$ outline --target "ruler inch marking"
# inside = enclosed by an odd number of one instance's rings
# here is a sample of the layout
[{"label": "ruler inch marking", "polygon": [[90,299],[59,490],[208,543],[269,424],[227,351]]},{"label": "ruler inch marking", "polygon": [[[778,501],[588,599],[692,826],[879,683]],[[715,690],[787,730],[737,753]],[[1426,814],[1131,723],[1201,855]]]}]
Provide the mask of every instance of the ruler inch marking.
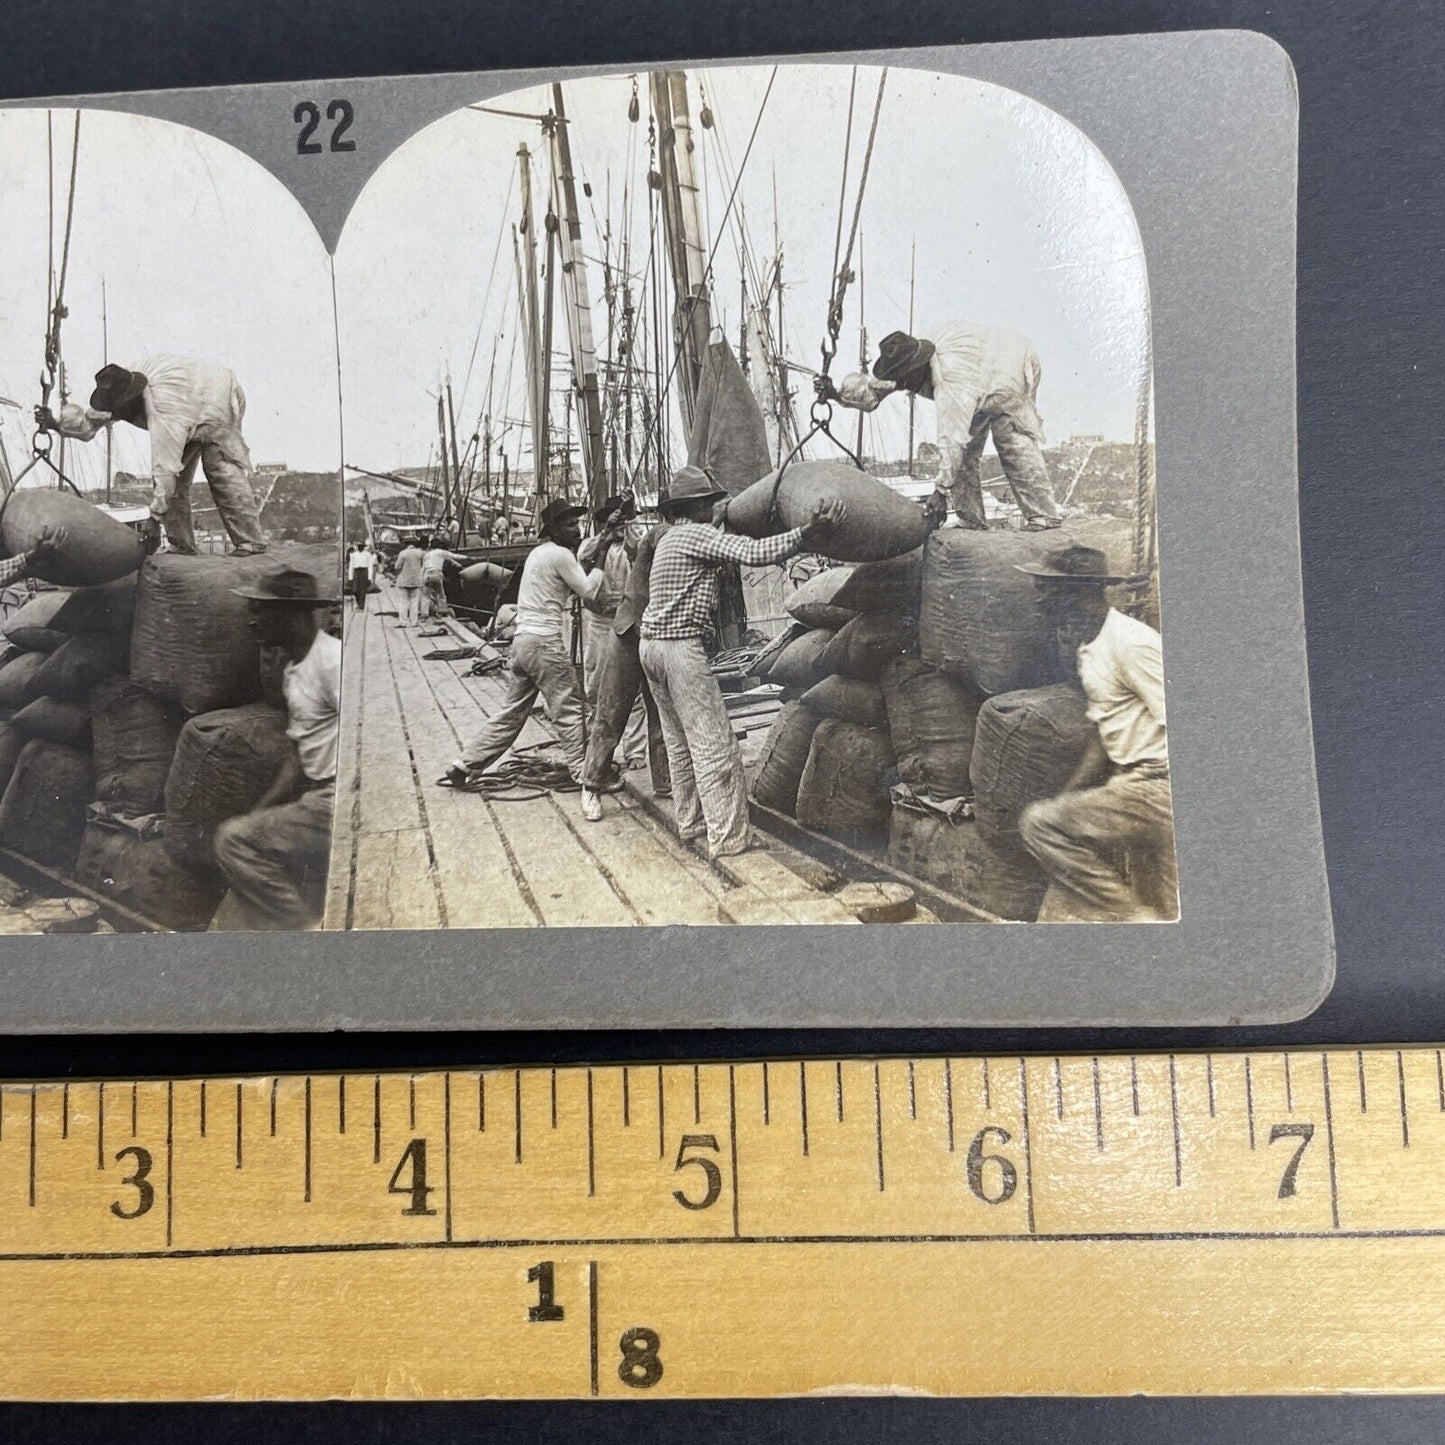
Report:
[{"label": "ruler inch marking", "polygon": [[443,1123],[444,1145],[444,1237],[447,1242],[451,1242],[453,1237],[452,1156],[451,1105],[451,1076],[449,1071],[443,1074]]},{"label": "ruler inch marking", "polygon": [[343,1136],[346,1134],[346,1077],[343,1073],[338,1079],[338,1133]]},{"label": "ruler inch marking", "polygon": [[1282,1052],[1281,1056],[1283,1064],[1286,1106],[1287,1112],[1292,1114],[1294,1110],[1291,1069],[1290,1055],[1287,1050]]},{"label": "ruler inch marking", "polygon": [[97,1171],[105,1170],[104,1132],[105,1114],[104,1110],[105,1100],[105,1081],[101,1080],[98,1086],[97,1095]]},{"label": "ruler inch marking", "polygon": [[550,1069],[550,1126],[554,1131],[557,1127],[557,1071],[555,1066]]},{"label": "ruler inch marking", "polygon": [[878,1189],[880,1193],[885,1192],[884,1151],[883,1130],[881,1107],[880,1063],[875,1059],[873,1067],[876,1148]]},{"label": "ruler inch marking", "polygon": [[1437,1082],[1439,1094],[1439,1104],[1441,1112],[1445,1112],[1445,1063],[1442,1063],[1442,1053],[1440,1049],[1435,1049],[1435,1056],[1437,1075]]},{"label": "ruler inch marking", "polygon": [[1064,1117],[1064,1103],[1062,1083],[1061,1060],[1057,1055],[1053,1059],[1053,1079],[1056,1119],[1061,1122]]},{"label": "ruler inch marking", "polygon": [[989,1064],[987,1056],[982,1059],[982,1077],[983,1105],[985,1112],[991,1112],[992,1108],[991,1101],[991,1086]]},{"label": "ruler inch marking", "polygon": [[1340,1230],[1340,1221],[1335,1141],[1333,1123],[1328,1051],[1321,1051],[1321,1059],[1329,1173],[1332,1223],[1335,1230]]},{"label": "ruler inch marking", "polygon": [[380,1074],[375,1074],[373,1082],[373,1163],[379,1165],[381,1158],[381,1081]]},{"label": "ruler inch marking", "polygon": [[1028,1087],[1026,1061],[1021,1055],[1018,1066],[1021,1115],[1021,1127],[1024,1157],[1028,1231],[1031,1236],[1037,1234],[1033,1188],[1033,1176],[1031,1152],[1031,1140],[1029,1124]]},{"label": "ruler inch marking", "polygon": [[68,1079],[62,1085],[62,1128],[61,1135],[62,1139],[69,1139],[69,1097],[70,1083]]},{"label": "ruler inch marking", "polygon": [[732,1174],[732,1225],[734,1238],[740,1237],[740,1212],[737,1121],[735,1079],[734,1065],[728,1064],[730,1149]]},{"label": "ruler inch marking", "polygon": [[1359,1086],[1360,1110],[1362,1114],[1367,1113],[1367,1094],[1366,1081],[1362,1050],[1357,1050],[1356,1055]]},{"label": "ruler inch marking", "polygon": [[[201,1138],[205,1138],[207,1134],[207,1080],[202,1077],[199,1088],[199,1133]],[[131,1097],[134,1098],[134,1091]]]},{"label": "ruler inch marking", "polygon": [[951,1059],[946,1057],[944,1061],[944,1071],[948,1150],[951,1153],[955,1152],[955,1128],[951,1063]]},{"label": "ruler inch marking", "polygon": [[243,1085],[238,1081],[235,1087],[236,1111],[235,1140],[235,1168],[240,1170],[243,1166]]},{"label": "ruler inch marking", "polygon": [[36,1207],[37,1125],[37,1098],[36,1085],[31,1083],[29,1093],[29,1143],[28,1180],[28,1207],[32,1208]]},{"label": "ruler inch marking", "polygon": [[844,1094],[843,1083],[842,1062],[839,1058],[835,1063],[835,1078],[837,1122],[842,1123],[844,1119]]},{"label": "ruler inch marking", "polygon": [[277,1100],[279,1085],[279,1078],[273,1076],[271,1080],[270,1093],[270,1120],[269,1125],[271,1137],[276,1137],[277,1131]]},{"label": "ruler inch marking", "polygon": [[310,1204],[312,1199],[312,1078],[307,1074],[304,1084],[304,1202]]},{"label": "ruler inch marking", "polygon": [[765,1059],[762,1063],[762,1084],[763,1124],[770,1125],[770,1097],[769,1064]]},{"label": "ruler inch marking", "polygon": [[917,1107],[915,1073],[914,1061],[910,1058],[907,1062],[907,1072],[909,1092],[909,1101],[910,1119],[917,1120]]},{"label": "ruler inch marking", "polygon": [[1132,1106],[1132,1113],[1135,1118],[1140,1117],[1140,1104],[1137,1065],[1137,1056],[1130,1054],[1130,1061]]},{"label": "ruler inch marking", "polygon": [[523,1159],[523,1131],[522,1114],[521,1069],[513,1069],[514,1077],[514,1163],[521,1165]]},{"label": "ruler inch marking", "polygon": [[1252,1081],[1251,1058],[1247,1053],[1244,1058],[1244,1070],[1248,1135],[1249,1147],[1252,1152],[1256,1149],[1256,1130]]},{"label": "ruler inch marking", "polygon": [[130,1111],[130,1137],[135,1138],[138,1132],[138,1084],[132,1081],[131,1088]]},{"label": "ruler inch marking", "polygon": [[587,1153],[588,1197],[595,1197],[596,1178],[595,1173],[593,1070],[589,1067],[586,1072]]},{"label": "ruler inch marking", "polygon": [[1177,1089],[1176,1064],[1175,1056],[1172,1052],[1169,1056],[1169,1075],[1175,1184],[1176,1188],[1182,1187],[1182,1165],[1181,1136]]},{"label": "ruler inch marking", "polygon": [[598,1341],[599,1291],[598,1266],[596,1261],[588,1261],[589,1318],[590,1393],[595,1398],[599,1393],[599,1356]]},{"label": "ruler inch marking", "polygon": [[630,1070],[625,1064],[622,1068],[622,1104],[623,1124],[624,1128],[630,1127]]},{"label": "ruler inch marking", "polygon": [[695,1124],[701,1124],[700,1071],[700,1065],[693,1063],[693,1086],[694,1120]]},{"label": "ruler inch marking", "polygon": [[1096,1139],[1096,1152],[1103,1153],[1105,1148],[1103,1127],[1100,1070],[1099,1060],[1097,1056],[1092,1057],[1092,1081]]},{"label": "ruler inch marking", "polygon": [[659,1159],[665,1159],[665,1096],[663,1067],[660,1063],[657,1067],[658,1138]]},{"label": "ruler inch marking", "polygon": [[166,1181],[165,1214],[165,1247],[169,1251],[173,1244],[174,1189],[174,1082],[167,1080],[166,1127]]},{"label": "ruler inch marking", "polygon": [[1206,1075],[1209,1117],[1216,1118],[1216,1101],[1213,1062],[1212,1053],[1206,1053]]},{"label": "ruler inch marking", "polygon": [[413,1133],[416,1128],[416,1075],[413,1073],[408,1076],[408,1094],[409,1128]]},{"label": "ruler inch marking", "polygon": [[799,1065],[801,1140],[803,1157],[807,1157],[809,1153],[808,1114],[806,1076],[806,1062],[800,1060]]},{"label": "ruler inch marking", "polygon": [[1408,1112],[1402,1050],[1396,1050],[1402,1142],[1402,1148],[1410,1148]]},{"label": "ruler inch marking", "polygon": [[486,1108],[485,1071],[478,1071],[478,1130],[484,1132],[486,1128]]}]

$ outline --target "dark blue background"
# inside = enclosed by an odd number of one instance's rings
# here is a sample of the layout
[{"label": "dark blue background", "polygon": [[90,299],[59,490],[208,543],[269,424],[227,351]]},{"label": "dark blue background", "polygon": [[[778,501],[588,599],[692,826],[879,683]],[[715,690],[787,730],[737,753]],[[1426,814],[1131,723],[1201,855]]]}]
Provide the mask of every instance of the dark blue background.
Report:
[{"label": "dark blue background", "polygon": [[[339,0],[332,4],[229,0],[5,0],[0,94],[8,97],[468,69],[661,60],[1222,27],[1262,30],[1284,45],[1298,69],[1301,104],[1299,355],[1301,509],[1315,735],[1340,962],[1334,995],[1311,1019],[1280,1029],[1026,1033],[930,1031],[7,1039],[0,1074],[10,1077],[427,1065],[431,1064],[811,1053],[1257,1046],[1267,1042],[1438,1042],[1445,1037],[1445,991],[1435,945],[1442,917],[1445,729],[1438,629],[1441,601],[1442,272],[1445,261],[1445,26],[1435,0],[958,0],[702,3],[698,0],[534,0],[450,6],[431,0]],[[92,1438],[180,1442],[537,1440],[835,1442],[1277,1440],[1400,1442],[1441,1438],[1445,1414],[1435,1401],[940,1402],[874,1401],[715,1405],[0,1409],[0,1439],[30,1443]],[[1255,629],[1247,595],[1237,599],[1241,648]],[[1268,746],[1238,718],[1241,746]]]}]

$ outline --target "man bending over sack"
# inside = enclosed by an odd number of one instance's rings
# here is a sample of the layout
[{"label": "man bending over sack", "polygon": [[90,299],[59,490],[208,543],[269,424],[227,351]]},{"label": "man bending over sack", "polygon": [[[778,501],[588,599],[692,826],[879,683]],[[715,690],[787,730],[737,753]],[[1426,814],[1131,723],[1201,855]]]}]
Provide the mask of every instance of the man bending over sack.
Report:
[{"label": "man bending over sack", "polygon": [[641,624],[640,660],[659,710],[669,760],[676,826],[683,841],[706,839],[710,858],[740,854],[753,845],[743,763],[719,685],[710,668],[707,645],[716,625],[718,567],[727,562],[756,567],[778,563],[796,554],[810,536],[839,524],[847,514],[840,499],[821,499],[809,524],[759,540],[724,532],[727,495],[701,469],[686,465],[676,474],[659,510],[674,524],[657,544],[651,569],[649,599]]},{"label": "man bending over sack", "polygon": [[194,555],[196,548],[190,501],[191,486],[198,462],[202,467],[219,515],[238,556],[264,552],[267,546],[251,481],[251,458],[242,433],[246,397],[230,369],[211,361],[157,354],[143,359],[135,371],[111,363],[98,372],[89,408],[66,402],[57,419],[48,413],[36,414],[41,426],[87,442],[101,429],[121,420],[150,432],[153,495],[150,506],[152,531],[162,523],[170,550]]},{"label": "man bending over sack", "polygon": [[1036,404],[1042,364],[1028,339],[998,327],[952,322],[920,338],[896,331],[883,338],[872,374],[852,373],[837,387],[825,376],[814,380],[819,399],[836,400],[853,409],[872,412],[886,396],[899,391],[933,399],[937,415],[937,442],[944,459],[936,490],[924,509],[934,526],[946,519],[950,499],[962,527],[980,530],[987,528],[979,466],[990,431],[1007,481],[1031,531],[1059,527],[1062,516],[1041,449],[1043,430]]},{"label": "man bending over sack", "polygon": [[1024,564],[1019,569],[1033,576],[1054,622],[1062,662],[1075,666],[1087,700],[1087,716],[1097,727],[1074,774],[1058,796],[1031,804],[1023,811],[1019,827],[1023,842],[1053,881],[1039,921],[1125,921],[1175,919],[1178,915],[1177,878],[1167,747],[1161,638],[1157,630],[1109,606],[1106,588],[1131,579],[1109,574],[1103,552],[1073,544],[1053,552],[1045,564]]},{"label": "man bending over sack", "polygon": [[503,706],[467,742],[461,755],[436,782],[443,788],[467,789],[512,746],[530,717],[539,692],[560,738],[568,772],[574,781],[581,784],[585,757],[583,700],[578,675],[563,639],[563,620],[575,595],[586,602],[596,596],[604,581],[601,569],[586,572],[575,554],[581,541],[581,519],[588,509],[557,500],[548,503],[541,516],[542,541],[527,555],[519,585],[515,634],[511,649],[508,689]]},{"label": "man bending over sack", "polygon": [[318,609],[335,605],[340,599],[319,596],[315,576],[297,568],[279,567],[246,588],[232,589],[251,603],[251,628],[261,647],[263,673],[272,660],[283,660],[282,683],[288,715],[287,735],[293,744],[271,786],[250,812],[224,821],[215,832],[214,851],[231,890],[212,923],[212,929],[304,929],[318,926],[330,849],[338,744],[342,649],[340,641],[321,630]]}]

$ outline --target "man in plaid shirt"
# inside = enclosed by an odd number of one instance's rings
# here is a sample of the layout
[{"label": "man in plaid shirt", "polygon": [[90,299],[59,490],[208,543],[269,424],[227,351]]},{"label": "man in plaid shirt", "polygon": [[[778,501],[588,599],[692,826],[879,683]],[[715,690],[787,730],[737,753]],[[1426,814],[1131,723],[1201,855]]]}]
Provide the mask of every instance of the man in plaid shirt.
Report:
[{"label": "man in plaid shirt", "polygon": [[640,658],[658,707],[670,765],[676,825],[683,841],[706,839],[710,858],[739,854],[752,845],[743,762],[721,692],[710,668],[705,643],[715,629],[718,567],[727,563],[760,566],[778,563],[797,553],[811,534],[836,526],[847,514],[840,499],[820,500],[811,523],[762,540],[723,532],[726,494],[699,468],[688,466],[678,472],[660,509],[675,524],[658,543],[651,570],[649,601],[641,623]]}]

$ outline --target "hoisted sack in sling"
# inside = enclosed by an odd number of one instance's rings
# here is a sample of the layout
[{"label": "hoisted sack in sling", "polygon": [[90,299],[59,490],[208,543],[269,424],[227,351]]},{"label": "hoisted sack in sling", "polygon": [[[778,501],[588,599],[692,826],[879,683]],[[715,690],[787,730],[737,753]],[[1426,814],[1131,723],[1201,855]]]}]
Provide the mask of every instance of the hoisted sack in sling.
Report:
[{"label": "hoisted sack in sling", "polygon": [[73,865],[85,826],[87,808],[93,796],[94,780],[89,754],[60,744],[34,739],[22,749],[0,803],[0,844],[35,862],[67,872]]},{"label": "hoisted sack in sling", "polygon": [[293,744],[286,736],[286,713],[261,702],[215,711],[191,719],[181,731],[165,789],[166,847],[179,861],[212,861],[215,830],[225,819],[249,812],[270,787]]},{"label": "hoisted sack in sling", "polygon": [[1086,701],[1081,690],[1070,683],[1014,692],[990,699],[979,711],[970,771],[979,833],[995,848],[1016,854],[1025,852],[1018,831],[1018,816],[1029,803],[1059,794],[1073,773],[1096,726],[1086,718]]},{"label": "hoisted sack in sling", "polygon": [[130,655],[130,676],[159,696],[177,702],[189,714],[199,714],[258,700],[263,696],[258,645],[249,627],[249,603],[231,590],[251,583],[280,564],[304,569],[316,575],[321,595],[337,596],[338,556],[335,545],[286,545],[254,557],[195,556],[164,552],[147,560],[140,577]]},{"label": "hoisted sack in sling", "polygon": [[55,627],[56,618],[70,596],[66,591],[51,590],[42,592],[33,597],[7,618],[0,630],[9,642],[28,651],[48,653],[53,651],[67,640],[69,634]]},{"label": "hoisted sack in sling", "polygon": [[824,629],[815,629],[805,633],[786,647],[773,663],[767,674],[767,681],[792,691],[804,691],[822,679],[828,671],[821,663],[822,656],[834,634]]},{"label": "hoisted sack in sling", "polygon": [[860,612],[879,612],[917,618],[921,610],[924,549],[920,547],[897,557],[858,565],[833,598],[834,605]]},{"label": "hoisted sack in sling", "polygon": [[1041,590],[1030,575],[1017,570],[1017,564],[1042,561],[1057,542],[1047,543],[1022,533],[948,528],[932,534],[925,550],[919,644],[923,662],[956,676],[984,696],[1043,686],[1060,679],[1053,625],[1044,608]]},{"label": "hoisted sack in sling", "polygon": [[891,809],[888,790],[895,763],[886,730],[825,718],[814,733],[808,761],[798,787],[797,821],[849,841],[865,841],[866,837],[886,827]]},{"label": "hoisted sack in sling", "polygon": [[728,525],[733,530],[755,538],[773,535],[810,522],[819,499],[839,498],[848,510],[842,524],[808,538],[807,549],[841,562],[868,562],[898,556],[921,546],[927,531],[921,507],[846,461],[812,460],[792,462],[783,469],[781,482],[774,470],[734,499],[728,509]]},{"label": "hoisted sack in sling", "polygon": [[774,720],[765,741],[758,772],[752,787],[752,798],[761,805],[789,816],[795,816],[799,783],[808,760],[812,739],[820,721],[819,716],[801,702],[792,702],[784,705]]},{"label": "hoisted sack in sling", "polygon": [[93,822],[86,825],[75,867],[76,881],[166,928],[178,931],[203,931],[209,923],[225,891],[224,881],[215,871],[190,868],[172,857],[161,837],[145,838]]},{"label": "hoisted sack in sling", "polygon": [[172,765],[184,719],[178,705],[161,700],[128,679],[112,679],[98,685],[92,693],[90,703],[97,799],[112,803],[122,812],[150,813],[163,811],[166,781]]},{"label": "hoisted sack in sling", "polygon": [[10,493],[0,514],[0,541],[7,555],[14,556],[33,550],[45,529],[66,529],[66,541],[52,557],[33,568],[35,575],[60,586],[93,586],[107,583],[137,570],[145,558],[145,546],[138,534],[94,505],[67,490],[55,488],[23,488]]},{"label": "hoisted sack in sling", "polygon": [[820,716],[858,724],[872,728],[887,728],[888,720],[883,693],[878,683],[832,674],[813,686],[802,698],[803,703]]},{"label": "hoisted sack in sling", "polygon": [[969,770],[974,743],[978,704],[959,682],[910,655],[890,660],[883,669],[881,683],[900,780],[932,794],[936,798],[954,798],[972,794]]},{"label": "hoisted sack in sling", "polygon": [[833,599],[838,591],[847,581],[853,570],[850,566],[829,569],[811,578],[789,596],[783,606],[790,617],[810,628],[838,629],[850,622],[855,614],[852,610],[834,605]]},{"label": "hoisted sack in sling", "polygon": [[883,613],[861,614],[836,633],[822,655],[822,664],[828,673],[870,681],[878,678],[885,663],[892,658],[901,656],[916,644],[916,628],[912,619]]}]

